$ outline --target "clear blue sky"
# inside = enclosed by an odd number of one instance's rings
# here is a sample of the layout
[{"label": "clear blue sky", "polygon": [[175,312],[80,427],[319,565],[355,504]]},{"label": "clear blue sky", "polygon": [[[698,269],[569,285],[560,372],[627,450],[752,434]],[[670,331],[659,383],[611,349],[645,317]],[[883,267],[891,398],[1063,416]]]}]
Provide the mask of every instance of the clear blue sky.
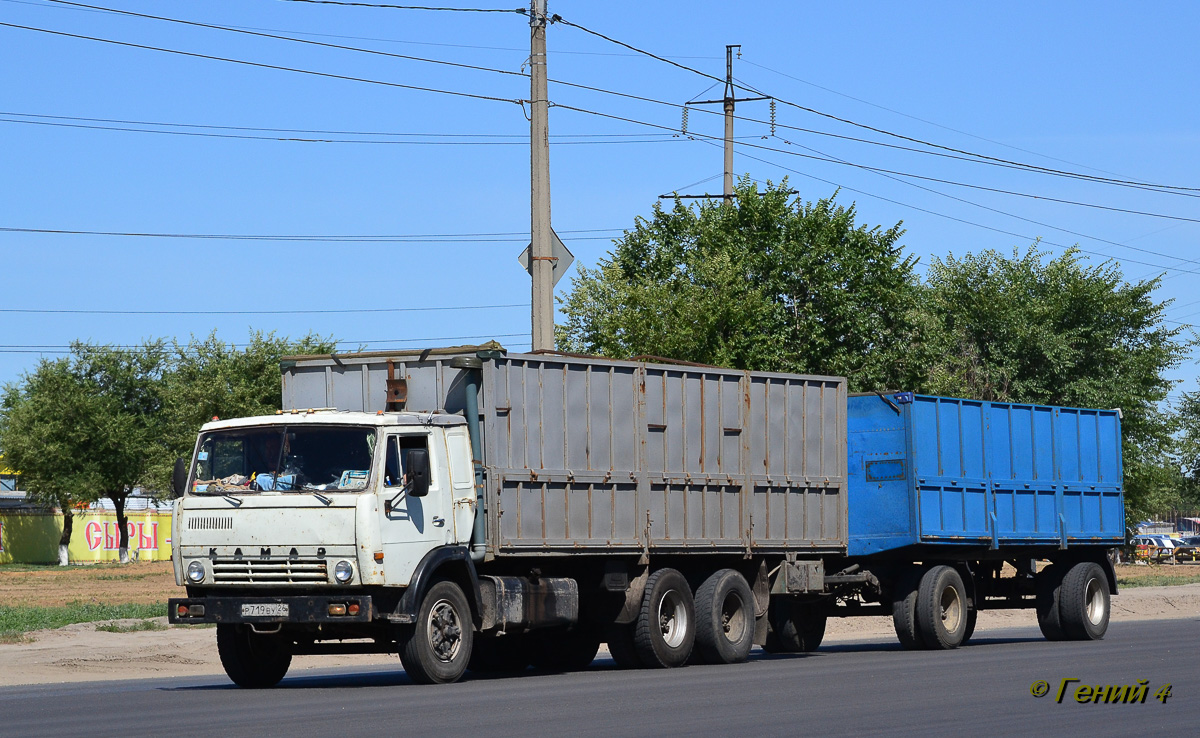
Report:
[{"label": "clear blue sky", "polygon": [[[241,343],[251,327],[296,336],[312,331],[371,348],[454,344],[495,337],[517,351],[529,346],[529,279],[516,260],[529,231],[528,125],[520,105],[394,87],[410,85],[509,99],[529,98],[528,78],[290,42],[78,8],[42,0],[0,0],[0,22],[388,83],[376,84],[256,67],[0,26],[0,228],[193,234],[417,237],[401,243],[293,242],[0,232],[0,310],[0,382],[10,381],[74,339],[120,344],[210,332]],[[1112,2],[908,3],[550,2],[549,11],[577,24],[723,78],[725,43],[743,45],[734,76],[768,95],[891,132],[995,157],[1107,177],[1200,188],[1200,48],[1195,41],[1200,5],[1183,1],[1140,5]],[[1055,203],[925,181],[905,180],[791,154],[823,155],[873,167],[1098,205],[1200,219],[1197,198],[1034,174],[879,147],[780,127],[772,139],[767,124],[738,120],[736,171],[764,181],[787,177],[807,200],[840,193],[869,224],[905,223],[907,250],[922,258],[1028,246],[1034,237],[1119,261],[1128,279],[1165,275],[1158,297],[1176,300],[1168,315],[1184,323],[1200,318],[1200,223]],[[581,265],[593,265],[661,193],[680,190],[719,192],[722,154],[707,141],[558,107],[551,110],[553,223]],[[269,0],[95,0],[94,5],[521,73],[528,51],[529,23],[516,13],[460,13],[352,7]],[[548,29],[550,78],[677,103],[721,95],[711,80],[640,55],[561,23]],[[552,84],[553,102],[677,130],[679,109]],[[484,310],[269,315],[130,315],[9,312],[13,310],[204,311],[339,310],[482,306],[511,305]],[[779,104],[778,124],[906,145],[903,141]],[[720,116],[692,111],[689,130],[719,137]],[[766,122],[767,103],[739,104],[737,114]],[[465,1],[461,7],[515,8],[521,0]],[[1196,366],[1189,362],[1173,375],[1195,390]],[[263,128],[352,133],[267,132]]]}]

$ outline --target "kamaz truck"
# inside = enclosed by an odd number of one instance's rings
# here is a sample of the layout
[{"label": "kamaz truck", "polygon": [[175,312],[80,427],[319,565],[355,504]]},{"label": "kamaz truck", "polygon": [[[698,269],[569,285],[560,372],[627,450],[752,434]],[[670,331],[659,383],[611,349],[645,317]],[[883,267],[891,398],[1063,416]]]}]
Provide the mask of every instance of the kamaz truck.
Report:
[{"label": "kamaz truck", "polygon": [[779,654],[817,649],[829,617],[890,614],[906,648],[953,649],[970,639],[980,609],[1030,608],[1048,639],[1096,640],[1104,635],[1116,582],[1106,551],[1124,541],[1120,412],[975,401],[895,392],[849,397],[845,378],[743,371],[655,360],[622,361],[557,354],[516,354],[493,344],[414,352],[289,357],[283,364],[283,411],[271,416],[218,420],[203,425],[191,461],[176,464],[173,559],[176,578],[188,595],[168,601],[171,623],[214,623],[220,659],[231,680],[244,687],[271,687],[284,677],[294,654],[397,653],[414,683],[454,682],[467,672],[583,669],[604,642],[618,667],[652,668],[745,661],[756,644]]}]

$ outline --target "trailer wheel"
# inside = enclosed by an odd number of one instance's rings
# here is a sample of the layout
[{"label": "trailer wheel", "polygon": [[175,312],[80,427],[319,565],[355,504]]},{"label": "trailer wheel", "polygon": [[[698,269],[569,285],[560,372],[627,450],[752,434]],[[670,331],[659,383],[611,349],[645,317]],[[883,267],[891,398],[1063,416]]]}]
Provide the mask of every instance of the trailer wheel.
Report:
[{"label": "trailer wheel", "polygon": [[255,634],[247,625],[219,624],[217,628],[217,642],[218,652],[223,668],[231,680],[240,687],[257,689],[273,687],[285,676],[293,658],[287,643],[277,635]]},{"label": "trailer wheel", "polygon": [[734,569],[722,569],[708,577],[696,592],[695,610],[697,618],[695,646],[700,663],[741,663],[747,659],[753,646],[754,626],[754,604],[753,593],[744,576]]},{"label": "trailer wheel", "polygon": [[417,614],[415,626],[406,630],[400,640],[400,657],[406,672],[415,683],[426,684],[455,682],[462,676],[470,660],[473,643],[473,626],[468,602],[460,587],[452,581],[442,580],[433,584],[426,593]]},{"label": "trailer wheel", "polygon": [[599,635],[591,629],[577,627],[569,630],[559,629],[540,631],[528,635],[529,651],[529,660],[535,668],[558,672],[582,670],[591,664],[597,654],[600,643]]},{"label": "trailer wheel", "polygon": [[487,638],[479,638],[474,641],[470,658],[468,662],[468,670],[479,673],[516,673],[525,670],[529,664],[529,658],[524,636],[508,634],[503,636]]},{"label": "trailer wheel", "polygon": [[633,669],[642,667],[634,642],[634,627],[630,625],[612,625],[607,630],[605,637],[610,655],[618,669]]},{"label": "trailer wheel", "polygon": [[693,595],[686,579],[678,570],[665,568],[653,572],[648,578],[641,608],[634,629],[634,642],[637,653],[643,665],[653,668],[669,668],[683,666],[690,656],[694,643],[696,630]]},{"label": "trailer wheel", "polygon": [[1063,630],[1060,614],[1060,598],[1063,579],[1059,565],[1051,564],[1036,574],[1036,610],[1039,627],[1045,638],[1052,641],[1065,640],[1066,636]]},{"label": "trailer wheel", "polygon": [[768,606],[768,632],[764,649],[771,653],[797,653],[814,651],[821,645],[827,624],[827,615],[818,607],[810,603],[800,603],[791,598],[773,597]]},{"label": "trailer wheel", "polygon": [[918,595],[918,588],[924,572],[922,568],[913,566],[904,570],[899,577],[893,591],[893,620],[896,636],[904,649],[913,650],[925,648],[923,637],[917,625],[916,610]]},{"label": "trailer wheel", "polygon": [[963,641],[968,615],[968,611],[965,587],[959,574],[952,566],[938,565],[928,570],[921,579],[917,597],[916,622],[926,648],[947,650],[957,648]]},{"label": "trailer wheel", "polygon": [[1071,640],[1098,640],[1103,638],[1109,622],[1110,612],[1110,595],[1107,577],[1099,565],[1092,562],[1082,562],[1074,565],[1065,575],[1060,592],[1059,605],[1062,628],[1065,636]]}]

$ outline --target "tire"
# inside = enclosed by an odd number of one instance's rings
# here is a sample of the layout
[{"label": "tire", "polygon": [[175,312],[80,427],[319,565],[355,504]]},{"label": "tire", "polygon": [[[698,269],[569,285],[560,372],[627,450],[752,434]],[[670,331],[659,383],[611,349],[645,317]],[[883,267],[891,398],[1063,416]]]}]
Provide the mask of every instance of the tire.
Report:
[{"label": "tire", "polygon": [[400,640],[400,657],[405,670],[415,684],[454,683],[463,675],[470,660],[474,638],[472,621],[468,602],[459,585],[447,580],[441,580],[434,583],[425,594],[418,612],[415,625],[405,631]]},{"label": "tire", "polygon": [[292,658],[289,645],[276,635],[256,634],[247,625],[219,624],[217,628],[217,644],[219,657],[226,673],[233,682],[243,688],[259,689],[272,687],[279,683],[288,671]]},{"label": "tire", "polygon": [[972,637],[976,627],[977,622],[978,610],[972,606],[968,611],[966,625],[961,644],[959,645],[965,645]]},{"label": "tire", "polygon": [[528,648],[524,636],[511,634],[497,637],[474,639],[472,650],[467,669],[477,673],[514,674],[525,670],[529,664]]},{"label": "tire", "polygon": [[537,669],[558,672],[577,671],[587,668],[595,658],[600,644],[600,637],[594,630],[583,628],[573,628],[569,630],[559,629],[536,632],[527,636],[529,644],[529,662]]},{"label": "tire", "polygon": [[948,565],[937,565],[925,572],[920,581],[916,605],[916,623],[926,649],[947,650],[957,648],[963,642],[968,616],[968,610],[965,586],[958,571]]},{"label": "tire", "polygon": [[673,668],[685,665],[692,651],[696,633],[694,603],[691,589],[683,575],[675,569],[665,568],[653,572],[647,580],[641,608],[634,627],[634,646],[642,665],[651,668]]},{"label": "tire", "polygon": [[605,636],[609,652],[616,666],[620,669],[630,669],[643,668],[634,643],[634,625],[613,625],[608,628]]},{"label": "tire", "polygon": [[815,651],[822,642],[827,623],[827,616],[818,606],[811,603],[801,603],[786,597],[773,597],[768,606],[768,634],[763,649],[771,653],[798,653]]},{"label": "tire", "polygon": [[1068,640],[1101,640],[1106,632],[1110,616],[1110,592],[1107,578],[1101,566],[1093,562],[1082,562],[1074,565],[1064,577],[1060,592],[1059,605],[1062,629]]},{"label": "tire", "polygon": [[1036,590],[1036,609],[1039,627],[1045,638],[1051,641],[1060,641],[1066,639],[1060,616],[1060,596],[1063,579],[1061,570],[1057,564],[1051,564],[1038,573],[1035,584]]},{"label": "tire", "polygon": [[695,648],[699,662],[712,664],[739,663],[747,660],[753,645],[755,618],[753,593],[744,576],[732,569],[722,569],[708,577],[696,592],[695,601],[696,623]]},{"label": "tire", "polygon": [[925,648],[923,637],[917,625],[916,612],[919,585],[924,573],[923,568],[911,567],[903,571],[898,579],[893,592],[893,623],[898,640],[904,649],[913,650]]}]

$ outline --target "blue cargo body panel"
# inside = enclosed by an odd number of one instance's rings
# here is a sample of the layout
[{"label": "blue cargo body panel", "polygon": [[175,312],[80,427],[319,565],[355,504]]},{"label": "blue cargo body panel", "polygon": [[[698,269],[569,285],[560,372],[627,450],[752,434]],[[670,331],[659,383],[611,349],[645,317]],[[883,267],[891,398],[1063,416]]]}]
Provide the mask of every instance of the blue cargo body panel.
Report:
[{"label": "blue cargo body panel", "polygon": [[999,547],[1009,545],[1121,545],[1125,530],[1119,411],[1083,409],[980,401],[899,393],[848,398],[848,500],[849,556],[863,556],[919,544]]}]

